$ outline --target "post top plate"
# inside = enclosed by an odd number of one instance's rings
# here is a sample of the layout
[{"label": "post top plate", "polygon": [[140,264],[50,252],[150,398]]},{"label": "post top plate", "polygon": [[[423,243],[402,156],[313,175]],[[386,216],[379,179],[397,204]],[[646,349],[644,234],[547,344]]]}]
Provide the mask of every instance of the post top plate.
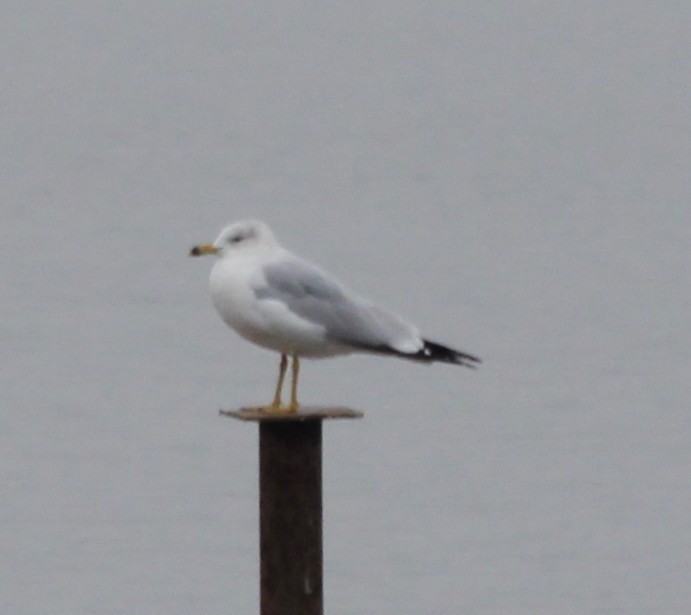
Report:
[{"label": "post top plate", "polygon": [[219,410],[220,415],[245,421],[259,422],[270,421],[299,422],[320,420],[341,419],[356,419],[364,417],[363,413],[355,410],[343,407],[300,406],[296,412],[274,412],[268,411],[262,408],[251,407],[238,410]]}]

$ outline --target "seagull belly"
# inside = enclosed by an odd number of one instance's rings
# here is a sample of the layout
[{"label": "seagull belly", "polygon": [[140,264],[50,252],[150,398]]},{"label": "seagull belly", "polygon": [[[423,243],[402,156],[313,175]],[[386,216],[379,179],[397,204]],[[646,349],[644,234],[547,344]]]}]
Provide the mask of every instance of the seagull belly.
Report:
[{"label": "seagull belly", "polygon": [[248,333],[240,333],[246,337],[252,336],[252,341],[269,348],[282,352],[310,358],[321,358],[350,353],[350,348],[328,341],[323,326],[309,321],[292,312],[285,304],[278,300],[270,299],[261,299],[256,301],[256,312],[262,316],[263,321],[261,330],[255,329]]}]

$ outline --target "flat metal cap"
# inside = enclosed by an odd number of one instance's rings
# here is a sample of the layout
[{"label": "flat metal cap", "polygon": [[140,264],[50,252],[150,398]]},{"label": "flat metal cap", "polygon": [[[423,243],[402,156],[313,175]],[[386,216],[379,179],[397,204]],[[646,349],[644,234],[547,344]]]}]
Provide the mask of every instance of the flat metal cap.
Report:
[{"label": "flat metal cap", "polygon": [[340,419],[358,419],[364,416],[362,412],[344,407],[327,407],[305,406],[299,408],[294,412],[274,412],[261,408],[242,408],[239,410],[219,410],[220,415],[244,421],[261,422],[269,421],[298,422],[321,420]]}]

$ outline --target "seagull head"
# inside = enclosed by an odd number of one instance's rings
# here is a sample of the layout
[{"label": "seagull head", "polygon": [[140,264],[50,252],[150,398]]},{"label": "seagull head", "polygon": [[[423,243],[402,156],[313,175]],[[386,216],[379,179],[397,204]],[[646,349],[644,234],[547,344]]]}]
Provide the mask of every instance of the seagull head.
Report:
[{"label": "seagull head", "polygon": [[189,252],[189,256],[200,256],[212,254],[220,257],[266,249],[278,245],[272,231],[266,223],[254,220],[235,222],[224,229],[212,244],[202,244],[194,246]]}]

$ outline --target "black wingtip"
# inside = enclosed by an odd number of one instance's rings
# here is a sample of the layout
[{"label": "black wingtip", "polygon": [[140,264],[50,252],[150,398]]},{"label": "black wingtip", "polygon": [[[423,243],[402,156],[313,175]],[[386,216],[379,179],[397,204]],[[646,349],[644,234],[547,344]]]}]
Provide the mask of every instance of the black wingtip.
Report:
[{"label": "black wingtip", "polygon": [[361,350],[382,355],[394,356],[426,364],[437,362],[459,365],[472,369],[477,369],[477,366],[482,363],[481,359],[473,355],[453,349],[431,341],[423,339],[424,347],[415,353],[405,353],[386,345],[370,346],[360,345],[355,347]]},{"label": "black wingtip", "polygon": [[481,359],[473,355],[464,352],[458,351],[440,344],[427,340],[423,340],[424,346],[417,354],[420,360],[432,362],[442,362],[461,365],[472,369],[476,369],[478,365],[482,363]]}]

